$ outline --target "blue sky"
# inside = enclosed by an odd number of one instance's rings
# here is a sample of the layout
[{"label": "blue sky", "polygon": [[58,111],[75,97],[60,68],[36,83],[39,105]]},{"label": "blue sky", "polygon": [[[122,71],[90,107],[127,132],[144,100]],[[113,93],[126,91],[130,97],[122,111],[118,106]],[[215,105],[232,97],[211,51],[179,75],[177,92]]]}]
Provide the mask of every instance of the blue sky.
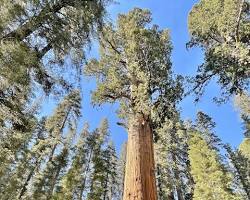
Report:
[{"label": "blue sky", "polygon": [[[203,55],[200,49],[196,48],[189,50],[186,49],[186,44],[189,40],[189,36],[187,28],[187,20],[188,14],[193,5],[198,1],[195,0],[120,0],[118,4],[114,4],[109,7],[109,18],[115,22],[118,13],[126,13],[135,7],[146,8],[152,11],[153,23],[157,24],[163,29],[170,29],[172,41],[174,49],[172,54],[173,70],[176,74],[181,74],[185,76],[190,75],[194,75],[197,69],[198,65],[202,63]],[[194,104],[194,97],[192,96],[186,97],[180,104],[182,119],[194,119],[197,112],[201,110],[211,116],[216,123],[216,133],[221,138],[224,143],[230,143],[235,147],[239,145],[243,137],[242,132],[242,125],[238,114],[233,106],[232,99],[225,104],[219,106],[213,102],[212,97],[220,95],[220,90],[216,83],[213,82],[208,86],[204,95],[199,103]],[[91,90],[95,90],[95,81],[90,78],[83,77],[82,85],[83,91],[83,106],[82,113],[83,117],[80,123],[89,122],[92,129],[96,128],[100,122],[102,118],[107,117],[110,123],[111,136],[118,150],[119,150],[121,145],[127,138],[127,134],[123,128],[116,125],[119,120],[116,116],[117,105],[104,105],[101,107],[93,107],[91,104]],[[96,44],[92,48],[90,55],[97,56],[98,54],[98,48]]]}]

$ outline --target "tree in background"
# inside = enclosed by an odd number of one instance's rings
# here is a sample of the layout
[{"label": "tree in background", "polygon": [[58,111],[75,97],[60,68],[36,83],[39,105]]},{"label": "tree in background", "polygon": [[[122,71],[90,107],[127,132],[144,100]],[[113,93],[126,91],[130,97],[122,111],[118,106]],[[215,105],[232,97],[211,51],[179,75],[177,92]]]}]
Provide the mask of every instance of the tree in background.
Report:
[{"label": "tree in background", "polygon": [[[50,142],[54,142],[59,138],[52,138],[55,136],[49,135],[51,130],[43,131],[47,137],[44,140],[35,135],[39,124],[36,115],[40,107],[35,104],[41,104],[41,102],[33,100],[43,92],[47,95],[51,94],[68,93],[73,91],[74,83],[71,81],[76,79],[68,79],[66,73],[71,72],[71,75],[79,77],[80,73],[80,65],[84,56],[83,49],[90,41],[90,39],[94,32],[101,27],[105,13],[105,9],[107,1],[69,0],[48,1],[44,0],[35,1],[31,0],[26,0],[12,1],[4,0],[0,2],[0,65],[1,69],[0,76],[0,138],[1,142],[0,174],[1,184],[0,188],[1,192],[5,190],[8,199],[8,195],[19,195],[9,192],[8,188],[23,187],[16,190],[16,192],[20,192],[20,199],[24,194],[26,187],[40,163],[43,158],[42,154],[48,150]],[[70,67],[64,65],[66,58],[70,58],[71,63]],[[57,123],[58,127],[54,129],[60,129],[60,124]],[[35,149],[30,149],[31,145]],[[32,143],[36,140],[35,145]]]},{"label": "tree in background", "polygon": [[205,199],[212,200],[223,199],[227,200],[237,199],[233,194],[230,189],[231,185],[231,178],[229,173],[227,173],[220,162],[219,158],[216,151],[211,148],[198,132],[193,132],[189,141],[189,155],[191,166],[191,173],[194,179],[195,184],[194,189],[193,200],[200,200]]},{"label": "tree in background", "polygon": [[225,94],[241,93],[243,89],[249,88],[250,67],[249,52],[250,25],[249,16],[250,5],[248,0],[200,0],[193,8],[190,13],[188,21],[189,31],[191,35],[191,40],[187,46],[199,46],[205,51],[205,61],[198,69],[198,75],[196,75],[195,80],[196,85],[195,90],[197,94],[202,94],[205,85],[216,75],[219,83]]},{"label": "tree in background", "polygon": [[[1,176],[1,182],[5,183],[0,193],[8,199],[10,194],[13,197],[11,198],[17,197],[21,198],[24,194],[31,179],[34,176],[35,172],[38,172],[43,162],[47,162],[51,163],[55,152],[57,147],[61,146],[64,142],[64,136],[63,132],[65,128],[68,128],[74,132],[74,127],[78,118],[80,114],[80,100],[81,102],[79,91],[78,91],[73,91],[67,96],[64,99],[58,106],[53,115],[45,121],[42,126],[38,130],[33,132],[30,138],[28,138],[25,142],[26,147],[24,152],[20,151],[20,149],[16,149],[17,155],[13,154],[13,159],[11,163],[9,163],[8,159],[3,157],[0,166],[1,169],[8,169],[8,173],[5,172],[7,176]],[[16,191],[14,192],[9,192],[11,190]],[[5,146],[1,145],[1,149]]]},{"label": "tree in background", "polygon": [[213,128],[215,127],[215,123],[213,122],[211,117],[202,112],[197,113],[196,125],[188,129],[189,135],[189,142],[188,140],[189,147],[188,154],[190,161],[191,172],[194,182],[194,187],[193,198],[194,200],[199,199],[199,200],[204,199],[214,200],[219,199],[240,199],[240,195],[236,192],[233,191],[233,176],[223,163],[220,154],[220,152],[222,145],[219,138],[213,133]]},{"label": "tree in background", "polygon": [[239,147],[236,151],[231,148],[230,145],[226,145],[226,148],[229,155],[230,160],[233,166],[233,170],[235,175],[236,183],[238,185],[244,199],[249,199],[250,197],[250,191],[249,187],[250,183],[250,134],[250,125],[249,121],[250,113],[250,99],[248,94],[244,93],[240,95],[236,95],[234,103],[235,103],[235,105],[240,111],[244,126],[245,131],[244,132],[245,137]]},{"label": "tree in background", "polygon": [[[47,118],[45,125],[47,134],[40,137],[38,143],[32,148],[37,151],[35,155],[36,162],[31,172],[33,177],[33,198],[41,198],[45,195],[52,195],[61,171],[67,165],[69,149],[72,138],[76,133],[76,125],[78,120],[80,116],[81,102],[80,92],[78,90],[72,91],[69,95],[65,97],[55,110],[53,115]],[[49,199],[51,197],[47,196],[45,197]]]},{"label": "tree in background", "polygon": [[239,150],[243,156],[244,155],[246,158],[250,159],[250,98],[249,94],[245,93],[238,95],[235,97],[235,106],[239,108],[240,109],[241,117],[243,121],[245,131],[244,134],[245,137],[239,147]]},{"label": "tree in background", "polygon": [[117,198],[121,200],[122,199],[123,199],[124,184],[125,176],[126,159],[127,149],[127,142],[126,142],[122,144],[121,149],[120,155],[117,166],[117,177],[118,175],[117,181],[118,179],[117,188],[118,186],[117,191]]},{"label": "tree in background", "polygon": [[[1,69],[0,74],[0,134],[3,150],[7,154],[15,154],[15,149],[21,150],[26,141],[29,140],[30,134],[35,128],[37,121],[35,115],[38,111],[38,107],[31,109],[38,101],[34,100],[41,94],[43,95],[67,93],[73,89],[78,82],[72,76],[79,77],[81,74],[80,65],[84,57],[83,49],[89,43],[91,38],[95,31],[101,27],[105,13],[105,8],[108,2],[105,0],[59,0],[55,1],[41,0],[36,1],[32,0],[24,0],[12,1],[4,0],[0,2],[0,65]],[[66,59],[71,62],[70,68],[64,65]],[[67,78],[69,73],[71,73],[71,78]],[[11,156],[6,155],[6,159]]]},{"label": "tree in background", "polygon": [[80,103],[79,96],[79,92],[73,92],[61,102],[51,117],[41,120],[40,125],[34,133],[25,152],[21,158],[14,160],[9,171],[1,176],[1,183],[3,180],[5,184],[1,184],[1,200],[14,199],[49,199],[59,200],[66,199],[68,200],[77,199],[81,200],[86,198],[99,200],[106,199],[114,199],[118,198],[118,171],[117,167],[118,163],[114,146],[109,138],[108,123],[106,119],[102,121],[100,127],[90,132],[87,124],[84,128],[80,136],[77,137],[75,124],[79,115]]},{"label": "tree in background", "polygon": [[190,167],[188,155],[188,138],[187,133],[182,122],[180,120],[177,112],[175,117],[170,119],[166,119],[166,120],[162,127],[157,130],[157,140],[154,145],[155,147],[156,168],[157,180],[158,198],[161,200],[170,199],[168,200],[175,199],[175,196],[177,196],[178,200],[190,199],[192,195],[193,185],[193,181],[190,172]]},{"label": "tree in background", "polygon": [[238,95],[236,96],[235,101],[236,106],[240,109],[241,113],[241,117],[243,121],[244,125],[245,132],[244,133],[245,137],[242,143],[240,144],[239,149],[244,156],[249,159],[250,159],[250,96],[246,93],[242,93],[244,94]]},{"label": "tree in background", "polygon": [[119,100],[120,104],[120,116],[124,117],[128,132],[127,156],[125,182],[123,199],[156,199],[156,190],[154,170],[153,145],[153,119],[160,121],[161,113],[166,113],[168,109],[172,108],[179,99],[182,93],[181,82],[180,76],[176,81],[172,78],[170,56],[172,48],[170,42],[168,30],[159,30],[158,26],[154,25],[149,27],[151,20],[151,15],[149,11],[136,8],[125,15],[119,15],[118,21],[116,26],[108,25],[103,28],[103,33],[100,37],[100,60],[93,59],[88,62],[85,71],[87,75],[95,76],[97,80],[97,88],[93,95],[93,102],[99,104],[107,102],[113,103]]},{"label": "tree in background", "polygon": [[115,197],[117,181],[116,179],[117,177],[116,170],[117,161],[115,149],[111,141],[107,145],[107,138],[109,134],[108,129],[108,125],[107,120],[104,120],[101,124],[100,128],[98,130],[100,135],[99,142],[97,142],[93,152],[92,162],[93,166],[93,168],[92,172],[90,176],[90,189],[87,196],[87,199],[92,200],[107,199],[112,199]]},{"label": "tree in background", "polygon": [[234,175],[234,177],[235,187],[237,191],[242,198],[241,199],[246,200],[250,198],[250,191],[249,187],[250,183],[250,160],[238,149],[239,150],[234,150],[229,146],[231,145],[226,145],[225,147],[228,153],[228,156],[230,160],[231,167],[232,169],[231,170]]},{"label": "tree in background", "polygon": [[92,155],[93,143],[94,145],[95,140],[93,136],[89,131],[89,125],[87,124],[86,123],[83,129],[76,144],[73,148],[72,155],[72,161],[68,171],[65,173],[61,181],[60,186],[55,195],[54,195],[56,199],[63,199],[70,200],[75,198],[78,199],[83,199],[83,193],[86,188],[86,179],[89,171],[90,159]]}]

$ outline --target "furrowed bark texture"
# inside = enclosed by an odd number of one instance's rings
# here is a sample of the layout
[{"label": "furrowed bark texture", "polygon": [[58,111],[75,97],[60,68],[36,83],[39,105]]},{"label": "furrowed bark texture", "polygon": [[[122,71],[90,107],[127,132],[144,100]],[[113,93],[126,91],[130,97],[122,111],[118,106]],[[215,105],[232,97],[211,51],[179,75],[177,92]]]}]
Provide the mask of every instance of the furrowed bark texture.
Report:
[{"label": "furrowed bark texture", "polygon": [[143,117],[136,117],[136,119],[130,124],[128,132],[127,157],[125,175],[124,191],[123,200],[156,200],[157,198],[156,185],[154,169],[154,160],[152,132],[148,121],[144,120]]}]

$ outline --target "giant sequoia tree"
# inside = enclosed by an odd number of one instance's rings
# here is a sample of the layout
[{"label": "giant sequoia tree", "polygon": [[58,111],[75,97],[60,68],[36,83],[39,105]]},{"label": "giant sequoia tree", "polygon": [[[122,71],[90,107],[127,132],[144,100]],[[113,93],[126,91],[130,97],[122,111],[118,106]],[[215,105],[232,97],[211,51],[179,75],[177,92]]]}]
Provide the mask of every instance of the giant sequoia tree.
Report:
[{"label": "giant sequoia tree", "polygon": [[205,51],[205,60],[198,70],[198,74],[195,79],[196,85],[195,89],[198,94],[202,93],[203,88],[213,77],[218,76],[218,82],[226,94],[238,93],[249,87],[250,69],[250,59],[249,55],[250,51],[249,47],[250,31],[250,20],[249,22],[250,7],[249,0],[200,0],[192,9],[189,15],[189,31],[191,35],[191,41],[189,42],[189,46],[199,46]]},{"label": "giant sequoia tree", "polygon": [[93,93],[93,101],[98,104],[108,102],[113,103],[117,101],[120,103],[120,116],[127,122],[128,132],[127,157],[124,191],[123,199],[157,199],[156,192],[153,150],[153,136],[154,126],[167,116],[165,114],[179,99],[182,91],[180,82],[180,78],[175,82],[172,76],[171,69],[170,55],[172,47],[170,42],[168,30],[160,30],[156,25],[150,26],[151,19],[151,15],[149,11],[136,8],[125,15],[119,15],[118,21],[116,26],[108,25],[104,27],[103,33],[100,37],[100,60],[94,59],[88,62],[85,70],[87,75],[95,76],[97,80],[97,89]]}]

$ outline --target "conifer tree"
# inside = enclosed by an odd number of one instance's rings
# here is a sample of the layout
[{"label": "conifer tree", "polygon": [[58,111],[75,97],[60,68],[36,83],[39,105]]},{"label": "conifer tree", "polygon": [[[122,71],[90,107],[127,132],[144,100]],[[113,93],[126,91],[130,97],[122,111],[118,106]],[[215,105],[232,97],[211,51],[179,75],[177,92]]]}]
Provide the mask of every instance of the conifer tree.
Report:
[{"label": "conifer tree", "polygon": [[[46,120],[47,137],[42,139],[38,147],[42,148],[42,152],[36,152],[39,159],[42,153],[42,161],[36,171],[35,176],[33,182],[33,198],[43,198],[39,195],[49,195],[45,197],[49,199],[52,195],[56,184],[57,179],[60,174],[61,170],[66,166],[70,143],[72,137],[75,133],[75,125],[77,120],[80,115],[80,100],[81,102],[79,91],[73,91],[67,96],[66,96],[56,109],[53,115]],[[68,135],[63,131],[68,127]],[[59,154],[56,152],[59,151]]]},{"label": "conifer tree", "polygon": [[117,189],[118,184],[118,180],[117,167],[118,161],[116,152],[115,147],[112,141],[109,141],[109,143],[105,150],[104,150],[103,154],[105,166],[104,169],[103,169],[106,174],[105,178],[105,182],[104,186],[105,190],[103,199],[108,200],[116,199],[118,196],[118,187]]},{"label": "conifer tree", "polygon": [[242,154],[240,150],[233,151],[229,144],[225,146],[225,147],[228,153],[230,161],[232,165],[232,171],[234,175],[235,186],[238,192],[241,197],[241,199],[249,199],[250,197],[250,191],[249,187],[250,183],[250,160]]},{"label": "conifer tree", "polygon": [[188,23],[191,40],[188,45],[191,46],[199,46],[205,51],[205,61],[198,69],[198,74],[195,78],[196,85],[195,90],[200,95],[210,79],[217,75],[217,81],[221,86],[225,94],[241,93],[245,89],[249,88],[250,67],[249,62],[249,47],[250,28],[249,13],[250,5],[248,0],[200,0],[192,9],[189,15]]},{"label": "conifer tree", "polygon": [[[34,174],[38,169],[44,158],[42,154],[48,150],[51,142],[56,140],[51,135],[47,134],[48,137],[34,145],[34,134],[38,121],[35,115],[38,110],[34,112],[29,110],[32,105],[32,101],[37,97],[37,93],[41,94],[41,88],[47,95],[52,93],[57,95],[62,91],[69,92],[73,86],[64,74],[64,68],[67,73],[71,70],[72,74],[81,75],[79,65],[84,57],[82,49],[89,43],[92,34],[101,27],[105,13],[105,7],[109,1],[67,0],[50,1],[44,0],[35,1],[31,0],[24,0],[12,1],[4,0],[0,2],[0,65],[1,69],[0,76],[0,149],[1,153],[0,159],[0,178],[1,176],[0,192],[5,191],[9,195],[23,196]],[[62,66],[66,57],[71,59],[71,65],[69,68]],[[8,192],[10,188],[18,193]],[[31,145],[35,148],[30,149]]]},{"label": "conifer tree", "polygon": [[[27,188],[32,188],[36,191],[34,184],[38,179],[39,173],[47,168],[47,175],[52,172],[52,168],[58,171],[58,176],[60,171],[63,167],[63,163],[66,162],[68,150],[65,145],[69,146],[70,135],[74,134],[76,122],[80,114],[80,97],[79,91],[72,91],[59,105],[55,111],[54,115],[46,119],[42,119],[35,129],[30,133],[28,138],[23,142],[22,149],[16,149],[17,153],[13,155],[13,159],[11,163],[8,163],[6,158],[2,159],[1,167],[2,171],[1,180],[2,184],[0,190],[2,195],[1,199],[15,199],[32,198],[29,193],[33,193]],[[53,157],[57,147],[61,147],[57,151],[62,152]],[[46,175],[41,178],[45,185]],[[70,134],[66,135],[64,130],[67,128]],[[42,189],[38,189],[39,196],[42,193]],[[56,184],[57,178],[54,178]]]},{"label": "conifer tree", "polygon": [[106,181],[106,174],[105,170],[108,170],[105,168],[105,164],[103,158],[103,152],[100,145],[98,145],[94,150],[92,161],[93,165],[93,171],[90,178],[90,190],[87,197],[88,200],[95,200],[104,199],[104,195],[106,191],[105,185]]},{"label": "conifer tree", "polygon": [[150,11],[137,8],[124,15],[119,15],[116,27],[110,25],[104,26],[103,33],[100,37],[100,60],[94,59],[88,62],[85,71],[87,75],[95,76],[97,80],[97,88],[93,95],[93,101],[98,104],[120,101],[120,114],[127,123],[128,133],[127,156],[125,182],[123,199],[156,199],[156,190],[154,170],[153,145],[153,130],[151,125],[153,121],[153,115],[160,117],[162,112],[169,109],[179,100],[182,93],[181,82],[181,78],[178,77],[176,83],[172,76],[171,69],[170,54],[172,49],[169,38],[169,34],[167,30],[159,30],[158,26],[154,25],[150,28],[151,16]]},{"label": "conifer tree", "polygon": [[69,200],[74,199],[79,199],[79,200],[83,199],[83,192],[86,188],[85,189],[86,185],[84,182],[87,176],[86,169],[89,164],[88,161],[89,153],[91,146],[89,142],[89,138],[91,137],[90,133],[88,129],[89,128],[88,124],[85,124],[84,128],[72,153],[73,154],[72,158],[72,162],[70,167],[69,169],[65,174],[60,184],[61,189],[59,191],[58,190],[56,195],[55,195],[57,199],[65,199]]},{"label": "conifer tree", "polygon": [[242,142],[239,147],[239,151],[240,151],[242,155],[250,160],[250,137],[246,137]]},{"label": "conifer tree", "polygon": [[16,134],[12,137],[11,134],[8,138],[2,138],[0,144],[0,148],[2,153],[0,156],[0,192],[3,196],[2,198],[0,195],[0,199],[4,198],[9,199],[17,199],[17,198],[23,189],[23,187],[26,183],[25,179],[27,178],[26,176],[29,170],[32,170],[32,166],[34,161],[34,155],[32,151],[31,146],[34,139],[35,141],[34,135],[39,134],[41,130],[38,129],[42,129],[44,120],[41,120],[41,122],[37,123],[37,127],[32,128],[31,132],[27,132],[21,133],[16,131],[12,134]]},{"label": "conifer tree", "polygon": [[245,137],[239,147],[239,150],[243,156],[244,155],[246,158],[250,159],[250,98],[249,94],[245,93],[238,95],[235,97],[235,106],[239,108],[240,109],[241,117],[243,121],[244,125],[244,130],[245,128],[244,135]]},{"label": "conifer tree", "polygon": [[234,151],[229,145],[226,145],[226,149],[229,155],[230,160],[232,164],[233,164],[235,177],[237,186],[240,188],[243,198],[248,199],[250,198],[250,191],[249,187],[250,183],[250,134],[250,119],[249,121],[250,113],[250,98],[248,94],[247,93],[243,93],[240,95],[236,95],[235,100],[234,102],[236,107],[240,110],[241,118],[243,119],[244,127],[244,135],[245,137],[239,147],[238,150]]},{"label": "conifer tree", "polygon": [[117,159],[115,149],[111,141],[107,144],[108,135],[109,137],[108,128],[108,124],[106,118],[101,124],[101,125],[98,129],[98,134],[100,138],[97,138],[97,142],[93,153],[92,161],[93,167],[90,179],[90,189],[86,199],[100,200],[98,199],[106,200],[115,198],[117,194]]},{"label": "conifer tree", "polygon": [[155,144],[156,154],[155,152],[156,162],[157,188],[158,190],[158,198],[163,200],[166,199],[174,199],[174,195],[176,194],[178,199],[189,199],[190,196],[192,196],[193,181],[190,173],[190,169],[188,155],[188,148],[187,142],[188,138],[184,127],[179,119],[178,113],[176,116],[171,119],[166,119],[162,127],[157,130],[157,140]]},{"label": "conifer tree", "polygon": [[[0,131],[3,150],[7,154],[16,150],[10,148],[15,148],[18,150],[27,138],[34,127],[35,118],[34,113],[27,112],[31,106],[33,100],[44,91],[46,95],[53,94],[57,95],[62,93],[64,94],[74,87],[76,80],[67,78],[66,73],[70,72],[78,78],[81,74],[80,65],[84,57],[83,49],[90,41],[91,35],[101,27],[103,22],[103,18],[106,12],[105,9],[109,0],[97,0],[93,1],[85,0],[58,0],[54,1],[42,0],[22,0],[12,1],[4,0],[0,2],[0,65],[1,69],[0,74]],[[71,63],[70,67],[63,66],[64,62],[66,58],[70,58]],[[8,145],[11,141],[14,145]],[[6,158],[10,156],[6,155]]]},{"label": "conifer tree", "polygon": [[213,133],[213,128],[215,127],[215,123],[213,122],[211,117],[202,112],[197,113],[196,125],[188,129],[189,135],[189,142],[188,140],[189,147],[188,154],[190,162],[190,167],[194,182],[194,186],[193,199],[207,199],[211,200],[220,199],[240,199],[240,195],[236,192],[233,191],[233,174],[231,174],[229,170],[222,162],[222,158],[220,155],[220,150],[222,146],[220,139]]},{"label": "conifer tree", "polygon": [[193,176],[195,182],[193,200],[200,200],[205,199],[212,200],[223,199],[227,200],[237,199],[230,190],[231,185],[231,178],[229,174],[223,168],[220,162],[217,154],[215,150],[211,149],[211,148],[197,131],[193,133],[191,133],[191,137],[189,141],[189,156],[191,164],[191,173]]},{"label": "conifer tree", "polygon": [[122,200],[123,196],[124,187],[125,171],[126,162],[127,146],[127,142],[126,142],[122,144],[121,149],[120,155],[117,165],[117,194],[118,192],[117,197],[120,200]]},{"label": "conifer tree", "polygon": [[60,176],[62,172],[62,171],[67,165],[68,152],[68,148],[64,147],[59,154],[53,157],[51,161],[47,163],[40,177],[38,177],[38,181],[34,184],[35,188],[34,189],[33,199],[52,199],[56,191],[56,186],[57,184],[60,180]]}]

